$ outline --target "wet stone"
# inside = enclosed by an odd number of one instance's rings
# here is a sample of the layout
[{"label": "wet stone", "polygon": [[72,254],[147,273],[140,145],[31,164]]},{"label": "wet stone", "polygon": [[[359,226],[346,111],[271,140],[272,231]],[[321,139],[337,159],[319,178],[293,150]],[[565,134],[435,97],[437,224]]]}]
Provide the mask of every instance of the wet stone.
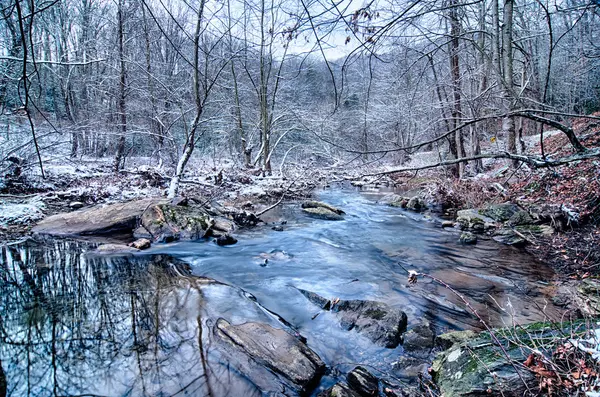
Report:
[{"label": "wet stone", "polygon": [[226,234],[220,236],[215,239],[216,244],[220,246],[224,246],[236,244],[237,243],[237,239],[236,239],[230,235]]},{"label": "wet stone", "polygon": [[[258,384],[262,384],[264,392],[275,391],[270,389],[290,388],[299,394],[306,394],[319,380],[325,369],[325,365],[318,355],[301,341],[284,330],[274,328],[267,324],[262,323],[250,322],[238,325],[233,325],[223,319],[219,319],[214,328],[214,332],[225,345],[222,346],[230,353],[231,362],[247,377]],[[265,377],[270,372],[276,379],[269,382]],[[263,370],[268,368],[269,372]],[[275,386],[278,382],[279,386]]]},{"label": "wet stone", "polygon": [[343,383],[338,383],[333,386],[318,394],[318,397],[361,397],[361,395],[357,393],[353,390],[347,385]]},{"label": "wet stone", "polygon": [[139,239],[127,245],[130,247],[136,248],[136,249],[140,250],[144,250],[150,248],[151,244],[151,241],[147,239],[142,239]]},{"label": "wet stone", "polygon": [[366,397],[377,396],[379,391],[379,385],[378,379],[364,368],[359,366],[348,373],[347,377],[347,381],[351,388],[355,391],[361,396]]},{"label": "wet stone", "polygon": [[129,246],[124,244],[116,244],[110,243],[108,244],[103,244],[97,247],[94,253],[103,254],[129,254],[141,251],[134,247]]},{"label": "wet stone", "polygon": [[355,330],[369,338],[374,343],[389,348],[395,348],[400,342],[402,334],[406,329],[407,323],[407,315],[401,310],[380,302],[364,300],[339,300],[331,301],[313,292],[300,289],[298,289],[308,300],[319,307],[324,310],[330,310],[337,314],[341,327],[346,330]]},{"label": "wet stone", "polygon": [[410,198],[406,205],[406,208],[410,210],[418,212],[422,211],[426,209],[426,205],[424,201],[421,197],[417,196]]},{"label": "wet stone", "polygon": [[76,201],[69,203],[69,207],[72,209],[78,209],[83,208],[85,204],[81,202],[77,201]]},{"label": "wet stone", "polygon": [[420,356],[428,356],[434,345],[435,334],[429,321],[424,319],[418,324],[409,329],[403,336],[403,345],[404,351],[410,354]]},{"label": "wet stone", "polygon": [[315,208],[303,208],[302,211],[308,215],[315,218],[325,220],[338,221],[344,219],[342,215],[338,214],[335,212],[323,207],[319,207]]},{"label": "wet stone", "polygon": [[477,236],[470,232],[462,232],[459,238],[459,242],[463,244],[467,244],[471,245],[476,244],[478,239]]}]

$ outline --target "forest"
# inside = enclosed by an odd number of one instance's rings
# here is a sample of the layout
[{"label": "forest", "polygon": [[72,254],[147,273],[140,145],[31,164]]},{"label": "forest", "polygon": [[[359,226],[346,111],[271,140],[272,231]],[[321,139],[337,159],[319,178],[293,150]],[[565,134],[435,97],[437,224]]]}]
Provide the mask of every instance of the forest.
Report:
[{"label": "forest", "polygon": [[0,396],[178,396],[345,396],[600,395],[600,331],[595,324],[600,310],[600,6],[598,0],[0,0]]}]

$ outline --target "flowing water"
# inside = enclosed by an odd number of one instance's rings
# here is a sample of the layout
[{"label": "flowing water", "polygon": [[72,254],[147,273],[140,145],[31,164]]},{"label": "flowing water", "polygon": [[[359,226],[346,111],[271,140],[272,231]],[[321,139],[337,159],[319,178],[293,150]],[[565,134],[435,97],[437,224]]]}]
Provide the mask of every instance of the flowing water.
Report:
[{"label": "flowing water", "polygon": [[[210,241],[184,242],[154,246],[142,255],[115,257],[90,255],[92,245],[65,240],[29,241],[23,244],[3,247],[0,262],[0,394],[5,381],[8,396],[61,396],[72,395],[131,396],[209,395],[260,396],[262,391],[225,361],[209,331],[218,317],[237,324],[253,320],[292,330],[307,338],[307,343],[323,360],[330,369],[313,395],[358,363],[399,378],[408,377],[410,371],[397,363],[403,356],[402,346],[392,349],[380,348],[355,331],[343,331],[333,313],[322,312],[296,289],[301,288],[329,298],[376,300],[406,311],[410,327],[427,317],[439,332],[450,329],[478,329],[482,325],[456,294],[462,294],[490,325],[499,326],[557,318],[561,312],[551,304],[553,272],[519,250],[483,240],[473,247],[458,244],[458,231],[440,229],[439,223],[418,214],[376,203],[381,195],[338,190],[322,191],[319,198],[346,210],[345,220],[336,222],[312,219],[303,215],[297,205],[286,205],[267,215],[271,222],[287,221],[283,232],[273,231],[269,225],[238,232],[238,244],[222,248]],[[407,284],[407,269],[422,271],[447,283],[454,291],[428,278],[421,278],[415,286]]]}]

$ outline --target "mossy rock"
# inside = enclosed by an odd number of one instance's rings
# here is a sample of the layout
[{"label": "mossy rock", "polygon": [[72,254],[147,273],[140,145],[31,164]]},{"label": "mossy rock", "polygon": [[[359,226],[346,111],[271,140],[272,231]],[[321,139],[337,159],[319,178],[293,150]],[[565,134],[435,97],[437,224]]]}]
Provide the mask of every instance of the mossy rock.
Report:
[{"label": "mossy rock", "polygon": [[390,206],[401,208],[407,208],[408,203],[410,199],[411,198],[405,197],[398,197],[400,198],[396,200],[389,203]]},{"label": "mossy rock", "polygon": [[502,204],[494,204],[487,207],[479,210],[479,213],[492,219],[499,222],[505,222],[511,219],[512,216],[521,211],[519,207],[512,203],[504,203]]},{"label": "mossy rock", "polygon": [[533,372],[521,365],[527,358],[532,349],[550,352],[567,337],[585,333],[585,324],[579,320],[574,322],[554,323],[541,322],[519,327],[498,329],[492,331],[503,346],[504,351],[497,346],[489,332],[482,332],[477,335],[470,332],[444,334],[437,338],[437,344],[448,348],[436,356],[432,366],[432,377],[445,397],[461,396],[482,396],[487,395],[524,396],[527,388],[536,392],[538,383]]},{"label": "mossy rock", "polygon": [[476,244],[478,239],[477,236],[470,232],[462,232],[459,238],[459,242],[463,244],[472,245]]},{"label": "mossy rock", "polygon": [[233,227],[233,223],[225,219],[214,220],[203,207],[187,206],[174,206],[167,204],[161,204],[148,207],[141,216],[140,225],[134,232],[134,237],[139,238],[147,238],[153,241],[161,241],[165,242],[177,240],[196,240],[212,234],[214,228],[217,235],[229,233]]},{"label": "mossy rock", "polygon": [[302,208],[305,209],[310,209],[323,208],[335,213],[335,214],[340,215],[342,215],[346,213],[342,210],[329,204],[323,202],[315,201],[307,201],[303,203],[302,204]]},{"label": "mossy rock", "polygon": [[425,202],[421,197],[417,196],[410,198],[406,205],[406,208],[413,211],[419,212],[425,210],[427,207]]},{"label": "mossy rock", "polygon": [[343,216],[339,214],[324,207],[317,207],[315,208],[303,208],[302,211],[308,215],[315,218],[319,219],[336,221],[343,220]]},{"label": "mossy rock", "polygon": [[533,223],[533,219],[532,218],[527,211],[520,210],[516,212],[509,218],[508,223],[509,225],[516,226],[525,225]]},{"label": "mossy rock", "polygon": [[545,236],[551,235],[556,231],[553,227],[549,225],[536,225],[529,224],[525,225],[516,226],[514,229],[525,235],[530,235],[534,237]]},{"label": "mossy rock", "polygon": [[464,210],[457,211],[457,222],[462,229],[480,230],[481,231],[487,228],[494,223],[494,219],[488,217],[479,213],[479,210],[475,209],[468,209]]},{"label": "mossy rock", "polygon": [[464,331],[456,331],[450,332],[437,336],[435,340],[435,345],[445,350],[456,344],[462,343],[477,336],[477,334],[469,329]]}]

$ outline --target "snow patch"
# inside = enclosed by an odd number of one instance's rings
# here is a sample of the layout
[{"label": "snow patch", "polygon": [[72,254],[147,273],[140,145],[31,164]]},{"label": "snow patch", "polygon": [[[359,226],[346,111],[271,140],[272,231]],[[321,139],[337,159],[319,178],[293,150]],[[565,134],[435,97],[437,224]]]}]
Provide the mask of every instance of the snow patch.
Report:
[{"label": "snow patch", "polygon": [[45,209],[45,205],[40,196],[35,197],[22,203],[0,203],[0,226],[5,226],[19,224],[26,224],[38,221],[45,216],[43,210]]}]

